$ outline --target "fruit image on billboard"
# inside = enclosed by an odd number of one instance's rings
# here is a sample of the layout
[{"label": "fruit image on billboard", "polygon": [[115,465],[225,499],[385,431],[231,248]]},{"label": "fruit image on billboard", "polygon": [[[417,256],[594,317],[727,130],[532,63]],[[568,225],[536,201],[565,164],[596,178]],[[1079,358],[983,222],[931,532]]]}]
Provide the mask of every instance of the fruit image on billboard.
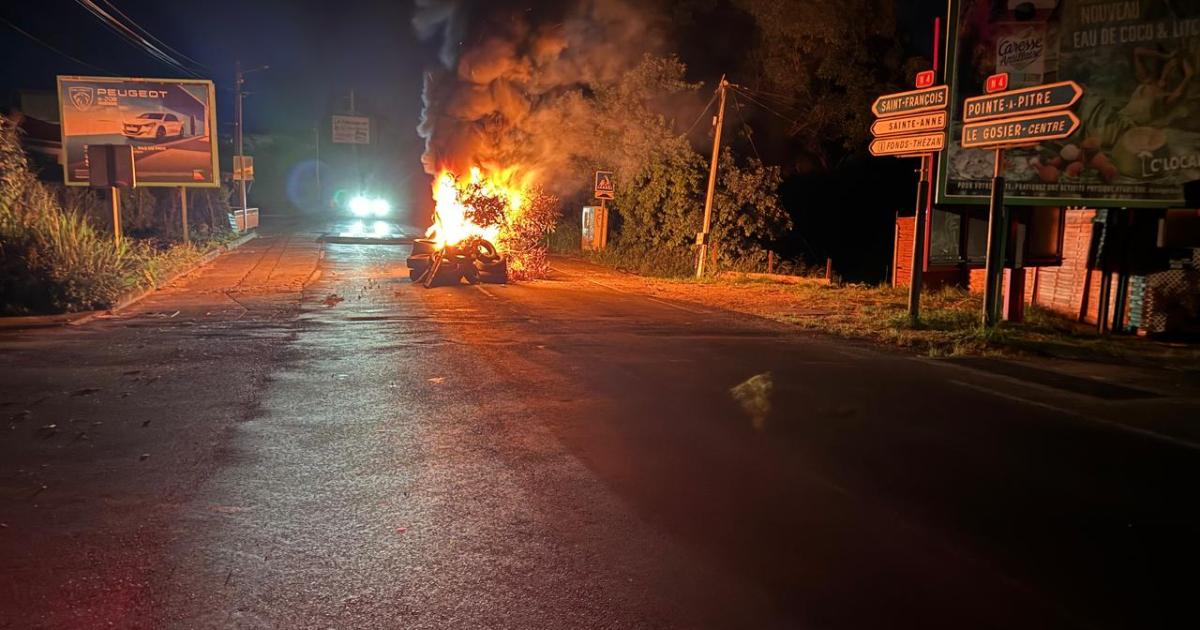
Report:
[{"label": "fruit image on billboard", "polygon": [[59,76],[58,87],[61,117],[64,175],[67,185],[88,185],[87,146],[91,144],[132,145],[139,186],[169,186],[214,187],[219,185],[219,175],[215,128],[215,100],[213,82],[201,80],[148,79],[106,77]]},{"label": "fruit image on billboard", "polygon": [[[1182,203],[1182,184],[1200,176],[1200,3],[1153,0],[1126,2],[1088,0],[956,0],[951,3],[950,138],[962,138],[965,99],[982,104],[988,75],[1008,73],[1011,92],[1043,84],[1058,86],[1073,80],[1083,93],[1069,108],[1080,120],[1078,128],[1068,136],[1005,149],[1006,203],[1021,205],[1089,205],[1095,207],[1166,207]],[[950,144],[939,167],[938,203],[987,203],[995,153],[983,148],[965,148],[957,140]]]}]

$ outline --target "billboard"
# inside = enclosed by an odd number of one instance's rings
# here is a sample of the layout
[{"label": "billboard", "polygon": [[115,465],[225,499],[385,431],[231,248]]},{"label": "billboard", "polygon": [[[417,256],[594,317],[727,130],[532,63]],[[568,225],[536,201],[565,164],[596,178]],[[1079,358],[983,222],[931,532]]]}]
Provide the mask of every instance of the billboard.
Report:
[{"label": "billboard", "polygon": [[1006,203],[1016,205],[1087,205],[1095,207],[1169,207],[1183,202],[1182,184],[1200,176],[1200,70],[1200,2],[1169,0],[1112,1],[1104,0],[953,0],[950,5],[950,62],[948,80],[952,84],[950,144],[939,163],[937,203],[987,203],[994,161],[993,150],[962,148],[963,100],[983,93],[988,75],[1007,72],[1010,90],[1065,81],[1076,81],[1084,93],[1073,109],[1081,123],[1069,136],[1005,150]]},{"label": "billboard", "polygon": [[219,185],[214,85],[211,81],[104,77],[58,76],[58,89],[62,135],[64,178],[68,185],[88,186],[89,172],[86,147],[90,144],[111,144],[132,146],[139,186],[165,186],[214,187]]}]

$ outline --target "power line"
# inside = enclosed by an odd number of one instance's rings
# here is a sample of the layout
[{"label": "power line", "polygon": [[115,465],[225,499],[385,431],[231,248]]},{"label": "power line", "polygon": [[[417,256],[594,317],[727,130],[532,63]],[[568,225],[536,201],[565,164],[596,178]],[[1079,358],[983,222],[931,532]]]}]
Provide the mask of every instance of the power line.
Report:
[{"label": "power line", "polygon": [[205,65],[171,47],[156,37],[123,12],[114,3],[107,0],[101,0],[105,5],[111,9],[114,13],[122,18],[134,28],[163,49],[170,52],[187,61],[192,65],[203,70],[209,70]]},{"label": "power line", "polygon": [[77,4],[94,15],[111,30],[132,45],[142,49],[156,59],[163,63],[184,74],[199,78],[199,74],[191,70],[146,40],[131,29],[125,24],[115,18],[91,0],[76,0]]},{"label": "power line", "polygon": [[698,123],[713,104],[717,97],[717,92],[715,92],[708,103],[695,120],[683,134],[685,136],[689,135]]},{"label": "power line", "polygon": [[733,100],[739,116],[739,118],[742,122],[743,126],[750,130],[745,135],[751,146],[756,156],[760,163],[764,162],[753,140],[753,131],[745,120],[740,103],[737,98],[736,89],[733,94]]},{"label": "power line", "polygon": [[794,125],[800,125],[799,121],[782,114],[754,98],[748,93],[742,90],[735,88],[735,92],[739,92],[748,100],[768,112]]},{"label": "power line", "polygon": [[49,50],[73,62],[96,71],[108,74],[115,74],[111,71],[87,62],[77,58],[45,41],[22,29],[15,24],[0,16],[0,21],[19,33]]}]

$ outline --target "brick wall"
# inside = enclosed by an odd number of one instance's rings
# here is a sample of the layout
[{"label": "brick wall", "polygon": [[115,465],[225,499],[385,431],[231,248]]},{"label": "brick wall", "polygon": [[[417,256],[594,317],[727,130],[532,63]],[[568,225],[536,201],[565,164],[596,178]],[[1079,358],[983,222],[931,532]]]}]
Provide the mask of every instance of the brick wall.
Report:
[{"label": "brick wall", "polygon": [[908,286],[911,280],[914,225],[914,217],[897,217],[896,221],[893,258],[893,286]]},{"label": "brick wall", "polygon": [[[1095,211],[1090,209],[1069,209],[1066,213],[1062,265],[1055,267],[1026,268],[1025,301],[1076,319],[1085,308],[1084,299],[1085,289],[1087,294],[1085,321],[1095,323],[1098,316],[1102,275],[1100,270],[1087,270],[1087,257],[1091,242]],[[907,286],[911,277],[911,252],[914,226],[912,217],[897,217],[893,260],[893,285]],[[971,268],[967,274],[967,286],[971,292],[982,292],[985,281],[983,268]],[[1115,303],[1115,273],[1110,294],[1110,313]],[[943,281],[949,285],[956,281],[947,274]]]}]

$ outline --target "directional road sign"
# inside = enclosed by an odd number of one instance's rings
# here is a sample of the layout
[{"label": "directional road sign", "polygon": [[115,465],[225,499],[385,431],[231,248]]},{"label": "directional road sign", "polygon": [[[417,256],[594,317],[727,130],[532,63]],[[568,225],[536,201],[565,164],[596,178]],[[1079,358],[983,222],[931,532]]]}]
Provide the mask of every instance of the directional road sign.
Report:
[{"label": "directional road sign", "polygon": [[876,137],[934,131],[940,131],[946,128],[947,114],[945,110],[940,110],[911,116],[883,118],[876,120],[871,127],[871,132]]},{"label": "directional road sign", "polygon": [[1067,111],[1040,114],[965,124],[962,129],[961,145],[965,148],[991,148],[1034,143],[1041,141],[1066,138],[1078,129],[1080,121],[1074,113]]},{"label": "directional road sign", "polygon": [[872,105],[872,111],[876,117],[883,118],[936,110],[946,108],[948,104],[949,87],[945,85],[904,92],[885,95],[878,97]]},{"label": "directional road sign", "polygon": [[1059,110],[1069,108],[1077,102],[1083,93],[1082,88],[1073,81],[1065,81],[968,98],[964,101],[963,119],[966,123]]},{"label": "directional road sign", "polygon": [[942,132],[903,136],[888,136],[876,139],[870,144],[869,151],[874,156],[910,156],[939,152],[945,148],[945,140],[946,134]]}]

